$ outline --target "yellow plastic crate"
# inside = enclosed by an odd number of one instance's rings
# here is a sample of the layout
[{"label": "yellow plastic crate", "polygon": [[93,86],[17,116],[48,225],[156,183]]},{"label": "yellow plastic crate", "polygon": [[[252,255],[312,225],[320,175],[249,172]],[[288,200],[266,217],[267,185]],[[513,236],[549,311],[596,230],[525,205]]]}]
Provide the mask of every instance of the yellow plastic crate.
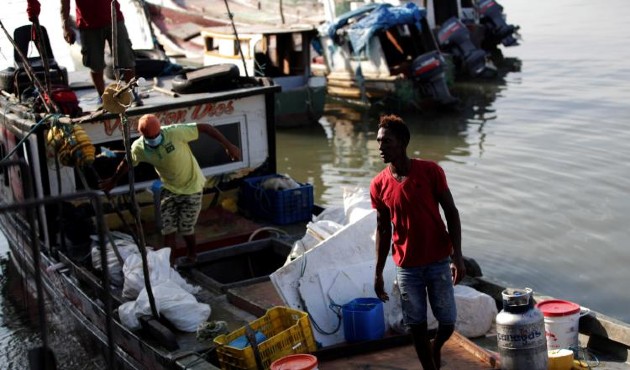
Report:
[{"label": "yellow plastic crate", "polygon": [[[290,308],[278,306],[268,310],[264,316],[249,323],[253,331],[260,331],[268,338],[257,345],[264,368],[268,369],[271,363],[277,359],[292,354],[314,352],[317,348],[307,313]],[[253,349],[249,345],[242,349],[227,345],[232,341],[246,334],[245,326],[229,334],[217,336],[214,340],[220,365],[223,370],[257,370],[256,360]]]}]

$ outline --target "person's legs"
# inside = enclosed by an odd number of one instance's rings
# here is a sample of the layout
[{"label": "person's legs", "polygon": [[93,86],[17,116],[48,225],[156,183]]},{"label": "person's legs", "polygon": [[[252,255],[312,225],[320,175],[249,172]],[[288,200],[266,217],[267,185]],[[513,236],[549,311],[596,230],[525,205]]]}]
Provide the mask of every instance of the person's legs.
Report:
[{"label": "person's legs", "polygon": [[[127,30],[124,22],[117,22],[117,29],[118,61],[118,66],[123,70],[123,79],[128,82],[135,77],[135,70],[136,60],[132,44],[129,38]],[[143,102],[137,93],[135,88],[132,90],[134,99],[131,106],[142,106]]]},{"label": "person's legs", "polygon": [[401,306],[403,314],[403,321],[410,333],[412,337],[415,350],[424,370],[436,370],[431,349],[430,339],[428,334],[427,321],[426,286],[423,275],[424,274],[423,267],[407,268],[397,267],[397,277],[401,295]]},{"label": "person's legs", "polygon": [[176,233],[174,232],[164,235],[163,236],[163,246],[165,247],[169,247],[171,248],[170,261],[171,266],[173,266],[175,261],[175,257],[174,257],[176,246]]},{"label": "person's legs", "polygon": [[174,257],[176,246],[177,215],[176,195],[165,188],[162,188],[160,196],[161,199],[160,204],[160,209],[162,225],[161,232],[163,236],[163,247],[171,248],[171,255],[170,260],[172,265],[174,261]]},{"label": "person's legs", "polygon": [[450,337],[454,331],[455,324],[444,324],[440,323],[437,331],[436,336],[433,342],[432,349],[433,359],[437,370],[441,368],[441,350],[443,346]]},{"label": "person's legs", "polygon": [[105,66],[104,57],[104,49],[107,36],[107,29],[96,29],[80,30],[82,60],[82,64],[86,67],[90,69],[90,74],[99,98],[103,93],[105,88],[104,83],[103,71]]},{"label": "person's legs", "polygon": [[196,262],[196,242],[195,229],[202,205],[202,192],[189,195],[183,195],[179,197],[178,207],[179,215],[178,230],[183,236],[186,243],[188,260],[193,263]]},{"label": "person's legs", "polygon": [[454,331],[457,314],[452,279],[452,274],[450,268],[449,259],[427,266],[426,274],[428,298],[434,315],[439,323],[437,333],[433,345],[433,356],[437,370],[441,365],[441,350],[443,346],[450,337]]},{"label": "person's legs", "polygon": [[186,244],[188,253],[187,254],[188,260],[194,263],[196,263],[197,256],[196,253],[196,236],[194,233],[190,235],[185,235],[183,236]]},{"label": "person's legs", "polygon": [[434,359],[431,348],[431,344],[430,339],[428,334],[427,323],[425,322],[421,324],[414,324],[408,325],[409,330],[411,334],[415,350],[424,370],[435,370],[439,368],[434,364]]},{"label": "person's legs", "polygon": [[103,73],[103,69],[99,71],[90,71],[90,75],[98,95],[100,98],[103,94],[105,89],[105,85]]}]

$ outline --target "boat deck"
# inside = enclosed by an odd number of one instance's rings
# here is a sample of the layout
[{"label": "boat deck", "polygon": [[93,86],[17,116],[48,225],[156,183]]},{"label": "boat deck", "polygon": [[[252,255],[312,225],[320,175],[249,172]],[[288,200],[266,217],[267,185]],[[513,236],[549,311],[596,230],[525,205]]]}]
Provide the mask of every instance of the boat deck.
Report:
[{"label": "boat deck", "polygon": [[[409,337],[404,335],[388,334],[384,339],[347,345],[341,345],[321,350],[313,354],[318,358],[318,366],[319,370],[356,369],[386,369],[391,370],[418,369],[419,362]],[[468,369],[473,370],[498,368],[497,355],[483,349],[456,332],[446,344],[443,350],[442,369]],[[269,308],[284,304],[270,281],[265,281],[246,286],[229,289],[226,294],[229,302],[236,306],[257,316],[261,316]]]}]

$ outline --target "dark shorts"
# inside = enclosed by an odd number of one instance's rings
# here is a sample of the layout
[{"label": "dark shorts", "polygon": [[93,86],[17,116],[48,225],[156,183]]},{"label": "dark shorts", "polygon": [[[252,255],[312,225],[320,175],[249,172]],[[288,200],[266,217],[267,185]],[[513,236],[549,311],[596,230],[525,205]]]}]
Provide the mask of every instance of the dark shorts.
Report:
[{"label": "dark shorts", "polygon": [[401,305],[403,313],[403,320],[405,325],[421,324],[427,321],[427,296],[431,306],[432,312],[439,323],[444,324],[454,324],[457,316],[452,278],[452,274],[450,268],[450,259],[446,259],[425,266],[409,268],[397,267],[397,277],[401,295]]},{"label": "dark shorts", "polygon": [[[79,29],[82,47],[82,64],[94,72],[100,72],[104,70],[105,66],[104,53],[106,40],[111,49],[112,30],[110,26],[97,29]],[[121,68],[130,69],[135,67],[135,58],[133,52],[132,45],[127,32],[124,22],[117,22],[118,66]]]},{"label": "dark shorts", "polygon": [[162,235],[165,235],[177,232],[181,235],[191,235],[195,233],[195,228],[202,205],[202,192],[186,195],[176,194],[163,187],[161,193],[161,202],[160,206],[162,226]]}]

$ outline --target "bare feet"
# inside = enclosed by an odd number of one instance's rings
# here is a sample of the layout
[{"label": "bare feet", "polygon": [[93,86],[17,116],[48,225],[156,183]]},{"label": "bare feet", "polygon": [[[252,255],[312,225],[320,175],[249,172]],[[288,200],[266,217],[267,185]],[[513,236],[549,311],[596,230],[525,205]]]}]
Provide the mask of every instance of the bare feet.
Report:
[{"label": "bare feet", "polygon": [[197,260],[196,253],[195,255],[189,255],[185,257],[179,259],[178,264],[177,262],[178,267],[184,268],[188,268],[196,266]]}]

